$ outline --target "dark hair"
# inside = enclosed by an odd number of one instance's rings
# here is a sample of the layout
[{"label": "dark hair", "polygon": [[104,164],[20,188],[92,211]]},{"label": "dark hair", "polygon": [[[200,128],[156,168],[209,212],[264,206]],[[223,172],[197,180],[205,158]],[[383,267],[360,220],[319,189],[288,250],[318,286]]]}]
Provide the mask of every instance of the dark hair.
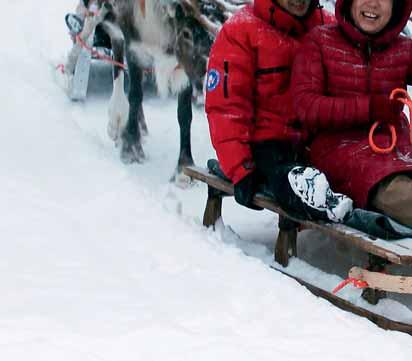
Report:
[{"label": "dark hair", "polygon": [[[302,20],[308,17],[313,13],[316,8],[320,6],[319,4],[319,0],[311,0],[310,4],[307,11],[305,15],[299,17],[295,15],[292,15],[292,16],[301,20]],[[271,0],[273,4],[275,4],[283,9],[283,8],[279,3],[277,0]],[[286,9],[285,11],[287,11]]]},{"label": "dark hair", "polygon": [[392,16],[387,26],[385,27],[390,28],[396,27],[396,26],[402,18],[404,14],[406,4],[405,0],[400,1],[398,0],[393,0]]}]

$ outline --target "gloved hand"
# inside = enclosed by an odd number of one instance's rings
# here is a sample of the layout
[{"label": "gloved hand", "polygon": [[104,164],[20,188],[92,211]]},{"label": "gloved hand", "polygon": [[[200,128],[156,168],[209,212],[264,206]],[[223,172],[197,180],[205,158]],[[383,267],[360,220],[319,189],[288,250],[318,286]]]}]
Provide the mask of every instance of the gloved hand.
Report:
[{"label": "gloved hand", "polygon": [[234,195],[236,202],[244,206],[254,210],[262,210],[263,208],[256,206],[252,203],[253,198],[257,191],[260,183],[259,176],[255,170],[247,175],[234,185]]},{"label": "gloved hand", "polygon": [[377,121],[385,123],[397,121],[402,110],[404,106],[402,103],[396,100],[390,100],[389,97],[382,95],[372,95],[370,99],[370,104],[369,108],[370,112],[370,119],[372,123]]}]

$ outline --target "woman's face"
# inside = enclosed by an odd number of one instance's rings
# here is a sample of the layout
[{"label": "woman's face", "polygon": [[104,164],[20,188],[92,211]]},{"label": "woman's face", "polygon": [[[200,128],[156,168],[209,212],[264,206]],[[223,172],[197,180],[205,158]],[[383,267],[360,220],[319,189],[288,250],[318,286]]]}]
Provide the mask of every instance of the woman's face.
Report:
[{"label": "woman's face", "polygon": [[291,14],[300,17],[306,15],[312,0],[278,0],[279,5]]},{"label": "woman's face", "polygon": [[392,14],[393,0],[353,0],[351,8],[351,15],[354,22],[356,26],[364,32],[370,34],[375,34],[381,31],[389,22],[391,18]]}]

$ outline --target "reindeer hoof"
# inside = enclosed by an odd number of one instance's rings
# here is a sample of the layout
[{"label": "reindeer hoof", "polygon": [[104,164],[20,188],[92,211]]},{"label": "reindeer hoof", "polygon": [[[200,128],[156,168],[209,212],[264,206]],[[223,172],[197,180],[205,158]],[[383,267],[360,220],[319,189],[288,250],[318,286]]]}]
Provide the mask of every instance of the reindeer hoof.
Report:
[{"label": "reindeer hoof", "polygon": [[183,166],[178,166],[170,179],[170,182],[175,184],[178,188],[185,189],[189,188],[195,184],[195,182],[192,178],[188,176],[183,173]]},{"label": "reindeer hoof", "polygon": [[176,174],[172,176],[171,181],[172,182],[174,183],[176,187],[183,189],[187,189],[192,187],[192,186],[196,184],[196,182],[190,177],[182,173],[178,174]]},{"label": "reindeer hoof", "polygon": [[121,158],[122,162],[126,164],[130,164],[135,162],[139,163],[143,163],[145,159],[145,155],[143,150],[141,146],[140,147],[136,145],[131,145],[131,146],[127,148],[123,146],[121,152]]},{"label": "reindeer hoof", "polygon": [[126,124],[125,117],[120,114],[116,114],[109,112],[109,121],[107,125],[107,133],[110,139],[114,141],[116,145],[120,142],[121,136],[125,128]]},{"label": "reindeer hoof", "polygon": [[149,133],[148,129],[146,125],[147,124],[143,124],[141,125],[140,126],[141,135],[143,136],[147,136]]},{"label": "reindeer hoof", "polygon": [[109,121],[109,122],[107,126],[107,133],[110,139],[116,143],[118,142],[119,138],[119,122],[116,120],[112,120],[114,121]]},{"label": "reindeer hoof", "polygon": [[126,141],[123,141],[121,152],[121,158],[122,162],[126,164],[130,164],[135,162],[139,163],[143,163],[145,159],[145,154],[142,147],[140,143],[134,142],[135,143],[130,143]]}]

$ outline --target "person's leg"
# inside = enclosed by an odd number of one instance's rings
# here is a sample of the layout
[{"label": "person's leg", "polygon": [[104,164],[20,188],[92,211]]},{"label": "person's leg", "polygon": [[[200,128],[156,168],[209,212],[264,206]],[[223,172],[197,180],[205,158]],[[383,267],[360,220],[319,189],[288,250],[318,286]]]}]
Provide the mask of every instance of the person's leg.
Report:
[{"label": "person's leg", "polygon": [[288,181],[287,183],[300,203],[303,203],[309,214],[315,219],[321,219],[336,222],[343,222],[349,215],[353,208],[353,201],[345,195],[333,192],[330,186],[325,174],[316,168],[305,166],[294,166],[287,174]]},{"label": "person's leg", "polygon": [[352,211],[352,200],[344,195],[333,193],[324,174],[315,168],[303,166],[296,151],[286,143],[271,142],[258,144],[252,148],[257,170],[261,173],[270,192],[282,208],[299,218],[312,219],[319,219],[337,222],[341,222]]},{"label": "person's leg", "polygon": [[369,203],[371,207],[401,223],[408,226],[412,226],[412,175],[406,174],[397,174],[397,175],[386,178],[378,184],[376,191],[371,198]]}]

